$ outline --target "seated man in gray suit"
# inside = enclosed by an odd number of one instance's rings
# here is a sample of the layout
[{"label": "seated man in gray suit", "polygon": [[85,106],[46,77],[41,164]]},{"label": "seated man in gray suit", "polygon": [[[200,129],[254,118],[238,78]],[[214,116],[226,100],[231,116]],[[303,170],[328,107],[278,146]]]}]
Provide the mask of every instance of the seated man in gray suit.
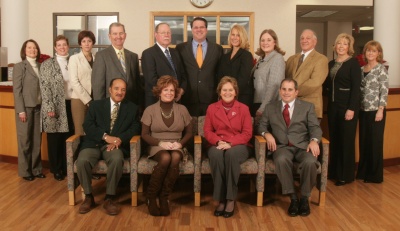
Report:
[{"label": "seated man in gray suit", "polygon": [[[291,203],[288,210],[289,216],[308,216],[310,213],[308,198],[310,197],[312,188],[316,185],[317,170],[320,165],[317,158],[320,153],[319,144],[322,134],[313,104],[296,98],[298,94],[298,86],[296,81],[292,79],[284,79],[281,83],[279,92],[282,100],[269,103],[263,113],[260,123],[258,132],[267,140],[267,149],[273,153],[273,159],[276,167],[275,171],[282,185],[282,193],[290,195]],[[300,163],[299,169],[300,179],[301,196],[300,202],[294,188],[293,171],[293,162],[295,161]]]},{"label": "seated man in gray suit", "polygon": [[122,78],[117,78],[110,81],[109,92],[110,98],[93,101],[90,105],[88,112],[85,118],[83,126],[86,136],[82,137],[83,141],[81,144],[80,152],[76,163],[77,167],[77,175],[86,195],[84,200],[79,209],[79,213],[88,213],[95,204],[92,192],[91,180],[92,178],[92,169],[100,159],[104,159],[108,165],[107,178],[106,195],[103,207],[109,215],[117,215],[119,210],[114,200],[118,183],[122,175],[124,157],[128,156],[130,148],[129,146],[130,139],[135,135],[140,134],[140,125],[137,114],[138,107],[133,103],[128,100],[124,100],[127,87],[126,82]]},{"label": "seated man in gray suit", "polygon": [[141,107],[143,100],[143,89],[142,82],[140,78],[139,67],[139,62],[138,55],[124,48],[124,44],[127,34],[126,35],[124,25],[120,23],[112,23],[109,27],[109,39],[112,45],[107,48],[96,53],[95,60],[92,71],[92,80],[91,78],[93,97],[94,100],[102,99],[109,97],[108,88],[111,80],[115,78],[121,78],[125,80],[127,84],[126,90],[126,99],[131,101]]}]

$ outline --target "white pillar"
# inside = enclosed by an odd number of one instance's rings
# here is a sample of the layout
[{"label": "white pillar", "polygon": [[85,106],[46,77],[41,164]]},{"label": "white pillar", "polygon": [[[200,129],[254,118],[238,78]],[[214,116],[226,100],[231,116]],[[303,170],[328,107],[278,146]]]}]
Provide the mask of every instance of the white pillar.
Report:
[{"label": "white pillar", "polygon": [[400,87],[400,25],[400,15],[398,11],[400,8],[400,0],[374,0],[374,40],[376,40],[382,44],[384,56],[384,60],[389,61],[389,83],[390,87]]},{"label": "white pillar", "polygon": [[29,4],[27,0],[1,0],[1,30],[2,28],[1,39],[2,47],[8,47],[8,63],[16,63],[21,61],[20,54],[20,50],[23,42],[27,40],[29,35],[28,26],[28,8]]}]

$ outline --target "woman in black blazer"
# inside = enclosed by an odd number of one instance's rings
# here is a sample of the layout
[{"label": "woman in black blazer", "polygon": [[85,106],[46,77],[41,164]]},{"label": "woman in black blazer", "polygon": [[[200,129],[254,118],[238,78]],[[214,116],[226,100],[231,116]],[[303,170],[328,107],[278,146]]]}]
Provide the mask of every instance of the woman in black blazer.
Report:
[{"label": "woman in black blazer", "polygon": [[336,180],[335,186],[340,186],[354,181],[355,173],[355,139],[360,98],[361,71],[357,59],[352,57],[354,53],[353,45],[355,39],[350,35],[343,33],[337,36],[334,47],[337,58],[329,62],[329,72],[325,82],[324,87],[328,94],[328,121],[330,140],[330,151],[329,174],[330,179]]},{"label": "woman in black blazer", "polygon": [[236,24],[231,28],[228,38],[228,43],[231,47],[230,51],[222,56],[220,62],[218,74],[218,80],[225,76],[233,77],[237,80],[239,89],[238,101],[245,104],[250,108],[253,102],[253,93],[254,91],[253,82],[251,78],[251,71],[253,67],[253,58],[252,54],[248,51],[249,45],[247,33],[244,27],[240,25]]}]

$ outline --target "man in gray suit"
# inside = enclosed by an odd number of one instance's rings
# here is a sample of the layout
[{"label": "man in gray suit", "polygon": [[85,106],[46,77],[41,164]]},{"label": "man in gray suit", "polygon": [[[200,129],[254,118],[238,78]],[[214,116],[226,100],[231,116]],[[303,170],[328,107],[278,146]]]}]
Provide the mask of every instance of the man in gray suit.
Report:
[{"label": "man in gray suit", "polygon": [[[282,185],[282,193],[290,195],[291,203],[288,210],[289,216],[309,216],[310,210],[308,200],[311,194],[311,190],[316,185],[317,169],[321,166],[317,159],[320,153],[319,144],[322,134],[313,104],[296,98],[298,94],[298,86],[296,81],[292,79],[284,79],[281,83],[279,92],[282,100],[269,103],[263,113],[258,132],[267,140],[267,149],[272,152],[274,162],[276,167],[275,171]],[[299,167],[301,195],[300,202],[294,188],[293,171],[293,161],[299,162]]]},{"label": "man in gray suit", "polygon": [[191,41],[185,42],[177,45],[176,49],[179,53],[187,75],[187,89],[183,97],[182,102],[187,108],[191,116],[201,116],[206,114],[207,107],[209,105],[217,100],[216,88],[218,83],[217,72],[220,59],[223,53],[223,50],[221,46],[206,39],[207,33],[207,27],[208,25],[207,20],[201,17],[195,17],[191,23],[191,27],[193,38]]},{"label": "man in gray suit", "polygon": [[143,97],[143,89],[140,77],[138,55],[124,48],[124,44],[126,37],[125,28],[123,24],[119,23],[112,23],[109,27],[109,36],[112,46],[96,53],[95,60],[92,71],[92,81],[93,100],[103,99],[109,96],[108,87],[112,79],[117,78],[123,78],[127,83],[127,87],[126,98],[138,105],[142,105]]}]

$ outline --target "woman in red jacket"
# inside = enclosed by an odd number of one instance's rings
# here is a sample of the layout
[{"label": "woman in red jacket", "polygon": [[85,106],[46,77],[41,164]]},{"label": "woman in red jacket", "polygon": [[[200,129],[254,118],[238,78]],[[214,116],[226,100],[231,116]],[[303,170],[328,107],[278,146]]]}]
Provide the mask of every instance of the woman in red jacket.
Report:
[{"label": "woman in red jacket", "polygon": [[237,101],[237,96],[239,92],[237,82],[234,78],[226,76],[222,78],[217,88],[217,94],[219,94],[220,100],[210,105],[207,110],[204,127],[204,135],[210,145],[208,152],[208,156],[210,160],[211,173],[214,181],[214,189],[213,198],[219,202],[219,204],[214,212],[214,216],[223,216],[227,218],[232,216],[234,212],[234,205],[238,190],[238,182],[240,174],[240,164],[244,162],[249,156],[250,152],[250,146],[249,142],[252,136],[252,121],[249,109],[246,105]]}]

